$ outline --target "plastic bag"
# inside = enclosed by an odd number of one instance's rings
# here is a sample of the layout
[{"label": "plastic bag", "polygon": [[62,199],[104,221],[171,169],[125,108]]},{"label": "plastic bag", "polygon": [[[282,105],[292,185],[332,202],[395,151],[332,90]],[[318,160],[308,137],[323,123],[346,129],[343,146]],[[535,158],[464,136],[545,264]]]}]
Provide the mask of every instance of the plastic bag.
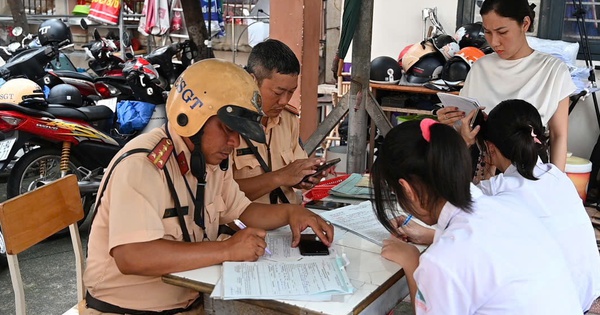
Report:
[{"label": "plastic bag", "polygon": [[150,103],[138,101],[120,101],[117,105],[117,120],[119,124],[119,132],[123,134],[130,134],[136,131],[142,130],[148,123],[154,111],[155,105]]}]

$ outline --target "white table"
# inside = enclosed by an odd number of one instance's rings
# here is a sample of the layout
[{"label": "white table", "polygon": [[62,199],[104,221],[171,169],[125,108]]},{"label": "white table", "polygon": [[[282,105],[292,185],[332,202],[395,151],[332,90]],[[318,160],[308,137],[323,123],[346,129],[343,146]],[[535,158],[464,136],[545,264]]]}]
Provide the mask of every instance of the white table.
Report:
[{"label": "white table", "polygon": [[[400,266],[381,257],[381,247],[354,234],[336,227],[336,240],[333,246],[336,252],[340,255],[345,254],[350,263],[346,268],[347,273],[356,291],[351,295],[339,296],[338,300],[326,302],[315,302],[280,300],[222,300],[210,299],[209,296],[220,277],[222,269],[220,265],[171,274],[163,276],[163,281],[170,284],[191,288],[204,294],[205,308],[208,314],[330,314],[334,315],[359,314],[385,314],[390,310],[409,293],[404,273]],[[318,212],[322,210],[312,210]]]}]

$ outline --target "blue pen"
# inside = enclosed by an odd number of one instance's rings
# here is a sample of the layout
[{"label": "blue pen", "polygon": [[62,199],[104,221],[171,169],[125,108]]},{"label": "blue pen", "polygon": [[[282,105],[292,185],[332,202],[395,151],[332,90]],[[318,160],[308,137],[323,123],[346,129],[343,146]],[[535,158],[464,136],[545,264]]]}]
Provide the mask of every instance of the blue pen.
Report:
[{"label": "blue pen", "polygon": [[[235,219],[233,220],[235,224],[238,228],[242,229],[242,230],[247,228],[247,227],[243,222],[238,219]],[[272,254],[268,248],[266,247],[265,246],[265,251],[268,255],[272,255]]]},{"label": "blue pen", "polygon": [[408,215],[408,216],[405,220],[401,226],[405,226],[409,223],[413,216],[412,215]]}]

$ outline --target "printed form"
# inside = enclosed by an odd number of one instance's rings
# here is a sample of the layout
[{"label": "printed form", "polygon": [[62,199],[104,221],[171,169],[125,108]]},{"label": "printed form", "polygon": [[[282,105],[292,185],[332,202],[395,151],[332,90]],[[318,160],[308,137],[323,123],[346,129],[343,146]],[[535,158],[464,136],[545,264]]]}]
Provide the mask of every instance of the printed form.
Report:
[{"label": "printed form", "polygon": [[335,225],[344,228],[380,246],[383,244],[383,240],[389,238],[390,234],[377,219],[374,212],[370,201],[366,201],[359,204],[347,206],[337,209],[321,213],[320,216],[324,219],[329,221]]},{"label": "printed form", "polygon": [[225,262],[223,266],[222,287],[223,299],[297,299],[308,300],[312,295],[314,300],[324,300],[324,296],[330,299],[332,295],[352,294],[354,290],[345,271],[343,258],[327,258],[321,259],[306,260],[295,262],[270,262],[266,261],[252,262]]}]

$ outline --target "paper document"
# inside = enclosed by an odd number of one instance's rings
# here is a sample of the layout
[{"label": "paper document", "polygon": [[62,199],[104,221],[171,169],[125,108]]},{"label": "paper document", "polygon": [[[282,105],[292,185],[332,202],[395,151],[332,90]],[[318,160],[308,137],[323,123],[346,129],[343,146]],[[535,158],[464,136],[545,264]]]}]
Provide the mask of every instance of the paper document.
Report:
[{"label": "paper document", "polygon": [[370,199],[370,187],[364,187],[363,175],[356,173],[352,173],[349,177],[339,184],[334,187],[330,190],[330,194],[336,196],[349,198]]},{"label": "paper document", "polygon": [[[223,262],[222,287],[222,299],[295,299],[308,300],[310,295],[314,295],[314,300],[321,301],[334,295],[347,294],[352,294],[354,290],[345,271],[343,259],[339,257],[308,260],[293,262],[270,262],[266,261],[252,262]],[[213,292],[216,298],[220,292]]]},{"label": "paper document", "polygon": [[477,100],[470,98],[462,96],[447,93],[443,93],[439,92],[437,95],[444,107],[453,106],[458,107],[458,109],[464,111],[468,115],[472,111],[480,108],[481,107]]},{"label": "paper document", "polygon": [[324,219],[329,221],[335,225],[344,228],[382,247],[383,240],[389,238],[390,234],[378,220],[374,212],[370,201],[366,201],[356,205],[352,205],[329,211],[320,213],[320,216]]}]

